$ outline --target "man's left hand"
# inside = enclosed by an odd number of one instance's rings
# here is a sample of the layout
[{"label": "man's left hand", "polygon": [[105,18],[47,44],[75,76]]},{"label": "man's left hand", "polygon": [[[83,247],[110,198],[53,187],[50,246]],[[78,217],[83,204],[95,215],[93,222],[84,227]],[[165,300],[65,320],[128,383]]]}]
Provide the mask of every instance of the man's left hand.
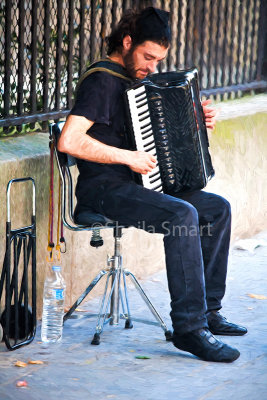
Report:
[{"label": "man's left hand", "polygon": [[218,111],[213,107],[206,107],[211,104],[212,100],[209,99],[207,100],[202,101],[202,105],[205,118],[206,127],[209,129],[213,130],[215,127],[216,122],[216,118],[218,114]]}]

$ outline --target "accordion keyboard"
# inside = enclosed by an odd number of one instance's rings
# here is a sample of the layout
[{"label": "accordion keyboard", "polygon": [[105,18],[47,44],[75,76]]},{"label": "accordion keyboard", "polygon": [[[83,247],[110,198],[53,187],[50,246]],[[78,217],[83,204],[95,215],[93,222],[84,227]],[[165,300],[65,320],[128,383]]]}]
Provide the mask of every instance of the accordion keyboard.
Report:
[{"label": "accordion keyboard", "polygon": [[153,155],[157,160],[155,168],[149,173],[145,175],[141,175],[143,186],[149,189],[161,192],[163,191],[161,177],[157,157],[156,151],[156,147],[153,134],[151,121],[145,87],[144,85],[134,88],[127,91],[128,100],[132,123],[132,127],[134,132],[136,147],[137,151],[143,151]]}]

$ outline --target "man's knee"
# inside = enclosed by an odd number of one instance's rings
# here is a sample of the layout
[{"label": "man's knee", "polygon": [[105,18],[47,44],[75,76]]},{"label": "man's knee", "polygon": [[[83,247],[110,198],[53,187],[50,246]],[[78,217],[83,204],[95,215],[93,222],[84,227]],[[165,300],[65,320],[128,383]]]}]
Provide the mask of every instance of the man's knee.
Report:
[{"label": "man's knee", "polygon": [[194,206],[190,204],[185,202],[182,206],[177,207],[177,209],[172,211],[172,215],[169,222],[169,227],[172,231],[172,235],[177,236],[175,235],[184,236],[189,236],[194,233],[196,236],[198,232],[198,224],[199,224],[197,211]]},{"label": "man's knee", "polygon": [[218,207],[221,212],[221,213],[226,219],[231,217],[231,206],[229,202],[229,201],[224,198],[220,196],[218,196],[218,203],[219,203]]}]

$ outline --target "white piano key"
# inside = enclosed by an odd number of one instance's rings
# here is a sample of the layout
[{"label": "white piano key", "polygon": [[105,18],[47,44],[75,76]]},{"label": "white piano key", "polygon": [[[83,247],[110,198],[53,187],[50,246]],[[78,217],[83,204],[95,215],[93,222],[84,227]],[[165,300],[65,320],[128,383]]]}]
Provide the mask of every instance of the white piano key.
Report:
[{"label": "white piano key", "polygon": [[134,94],[135,98],[136,97],[142,93],[143,93],[147,92],[145,90],[145,86],[143,85],[141,86],[140,86],[137,88],[135,88],[128,91],[131,92]]}]

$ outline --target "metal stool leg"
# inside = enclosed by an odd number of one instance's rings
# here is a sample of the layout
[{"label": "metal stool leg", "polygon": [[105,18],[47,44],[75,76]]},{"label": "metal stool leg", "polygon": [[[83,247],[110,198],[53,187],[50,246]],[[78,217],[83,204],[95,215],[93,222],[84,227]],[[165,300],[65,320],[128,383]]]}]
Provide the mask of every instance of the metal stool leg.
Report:
[{"label": "metal stool leg", "polygon": [[64,322],[69,318],[70,318],[72,314],[84,299],[96,285],[101,279],[102,277],[108,273],[108,271],[106,270],[101,270],[99,274],[93,279],[89,285],[82,294],[72,306],[64,316],[63,321]]},{"label": "metal stool leg", "polygon": [[141,319],[132,318],[133,321],[138,321],[143,323],[155,325],[160,326],[163,330],[165,334],[166,340],[169,341],[172,339],[172,333],[167,327],[163,320],[159,314],[146,294],[136,278],[130,271],[126,270],[124,270],[125,275],[130,277],[136,288],[138,292],[139,292],[145,303],[147,305],[157,322],[153,322]]},{"label": "metal stool leg", "polygon": [[125,312],[124,307],[123,296],[121,292],[121,299],[123,310],[123,315],[120,317],[126,319],[125,324],[125,328],[128,329],[132,329],[133,327],[132,321],[129,304],[127,288],[126,281],[125,272],[126,271],[122,270],[123,279],[124,289],[124,294],[127,311],[127,315]]},{"label": "metal stool leg", "polygon": [[[93,340],[92,340],[91,344],[95,345],[99,345],[100,343],[100,334],[102,333],[104,325],[105,324],[109,322],[111,325],[113,317],[112,313],[108,313],[108,311],[109,305],[111,308],[111,303],[112,297],[114,294],[115,287],[117,289],[120,272],[121,271],[117,270],[115,271],[111,270],[107,278],[107,281],[104,294],[102,300],[100,310],[98,316],[98,320]],[[102,312],[104,307],[106,295],[107,291],[108,283],[110,276],[112,276],[112,284],[111,288],[106,304],[104,312]],[[107,318],[108,315],[108,320]]]}]

